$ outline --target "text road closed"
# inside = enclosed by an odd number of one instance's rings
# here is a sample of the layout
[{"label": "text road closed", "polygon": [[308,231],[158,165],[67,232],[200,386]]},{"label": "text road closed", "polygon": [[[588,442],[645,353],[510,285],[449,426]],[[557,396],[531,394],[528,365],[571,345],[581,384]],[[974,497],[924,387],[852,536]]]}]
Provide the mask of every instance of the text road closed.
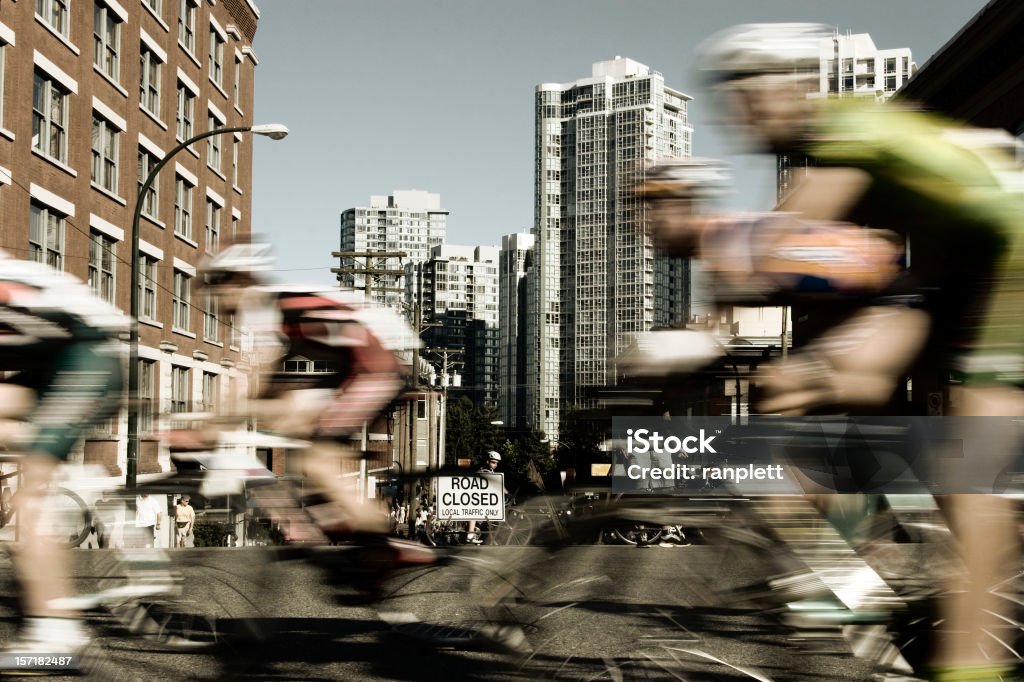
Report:
[{"label": "text road closed", "polygon": [[481,521],[486,520],[501,521],[505,519],[503,474],[498,473],[490,474],[479,474],[438,477],[438,495],[437,500],[438,516],[443,519]]}]

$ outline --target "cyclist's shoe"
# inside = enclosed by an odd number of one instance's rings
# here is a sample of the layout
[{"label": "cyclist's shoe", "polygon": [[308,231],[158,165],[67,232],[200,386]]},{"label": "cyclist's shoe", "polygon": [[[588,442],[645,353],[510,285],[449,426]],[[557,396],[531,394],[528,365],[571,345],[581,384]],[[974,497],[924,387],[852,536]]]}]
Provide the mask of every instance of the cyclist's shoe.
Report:
[{"label": "cyclist's shoe", "polygon": [[431,548],[412,541],[402,540],[384,535],[370,534],[349,535],[348,540],[356,543],[357,547],[355,559],[356,571],[350,582],[366,596],[375,601],[381,597],[384,585],[394,572],[404,568],[434,565],[438,560],[436,552]]},{"label": "cyclist's shoe", "polygon": [[804,572],[799,571],[744,586],[730,589],[727,596],[729,600],[735,604],[748,603],[756,608],[769,609],[786,608],[789,604],[810,600],[817,600],[834,598],[833,593],[815,573],[810,571]]},{"label": "cyclist's shoe", "polygon": [[467,544],[479,545],[483,544],[483,540],[479,536],[479,534],[475,533],[467,533],[466,540]]},{"label": "cyclist's shoe", "polygon": [[480,635],[488,640],[493,647],[515,653],[521,653],[529,650],[527,638],[523,628],[515,624],[487,623],[477,629]]},{"label": "cyclist's shoe", "polygon": [[941,666],[933,668],[927,678],[931,682],[1011,682],[1021,679],[1014,674],[1014,666],[1002,664],[985,664],[981,665]]},{"label": "cyclist's shoe", "polygon": [[[38,618],[31,617],[26,619],[23,629],[19,636],[3,648],[2,653],[8,655],[59,657],[76,657],[75,665],[80,665],[82,656],[92,642],[88,632],[80,620],[76,618],[58,618],[54,617]],[[0,676],[18,675],[16,676],[66,675],[70,672],[68,668],[58,669],[26,666],[0,669]]]},{"label": "cyclist's shoe", "polygon": [[431,548],[415,542],[396,538],[384,535],[368,534],[362,534],[349,537],[360,546],[360,557],[361,563],[385,572],[389,572],[407,567],[437,564],[437,553]]}]

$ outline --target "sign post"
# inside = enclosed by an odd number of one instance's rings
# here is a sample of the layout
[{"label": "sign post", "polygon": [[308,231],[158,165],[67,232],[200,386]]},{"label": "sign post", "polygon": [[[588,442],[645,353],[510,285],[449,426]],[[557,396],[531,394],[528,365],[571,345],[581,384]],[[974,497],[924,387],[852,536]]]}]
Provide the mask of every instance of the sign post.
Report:
[{"label": "sign post", "polygon": [[460,521],[505,521],[504,486],[504,473],[475,473],[466,475],[438,476],[437,514],[439,518]]}]

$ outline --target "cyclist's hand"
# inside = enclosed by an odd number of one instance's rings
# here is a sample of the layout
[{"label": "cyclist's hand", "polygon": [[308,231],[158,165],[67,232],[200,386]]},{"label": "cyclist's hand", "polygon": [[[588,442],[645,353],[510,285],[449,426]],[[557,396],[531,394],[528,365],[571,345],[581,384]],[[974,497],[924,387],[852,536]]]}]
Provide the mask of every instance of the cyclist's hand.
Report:
[{"label": "cyclist's hand", "polygon": [[722,347],[712,335],[702,331],[686,330],[664,330],[639,334],[632,344],[617,357],[618,368],[623,374],[635,377],[664,377],[669,375],[691,373],[709,365],[724,353]]},{"label": "cyclist's hand", "polygon": [[760,412],[799,415],[816,408],[835,407],[881,407],[890,400],[901,378],[919,352],[927,337],[930,325],[929,316],[922,311],[898,306],[878,306],[863,309],[846,322],[829,331],[802,351],[793,354],[785,361],[770,363],[759,380],[765,396],[758,407]]}]

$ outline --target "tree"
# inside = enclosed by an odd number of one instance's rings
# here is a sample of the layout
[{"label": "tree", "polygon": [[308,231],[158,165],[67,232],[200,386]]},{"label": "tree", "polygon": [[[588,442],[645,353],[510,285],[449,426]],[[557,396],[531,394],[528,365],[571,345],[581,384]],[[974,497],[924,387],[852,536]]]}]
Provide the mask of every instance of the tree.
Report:
[{"label": "tree", "polygon": [[579,409],[572,409],[565,412],[560,425],[560,433],[556,455],[559,469],[576,469],[577,476],[590,477],[590,463],[610,461],[608,453],[602,451],[600,446],[604,439],[604,427],[600,422],[587,418]]},{"label": "tree", "polygon": [[459,400],[448,404],[446,419],[445,445],[447,462],[453,464],[460,458],[472,459],[474,465],[482,464],[487,452],[491,450],[499,450],[503,440],[498,424],[491,423],[497,421],[497,414],[493,407],[488,406],[482,407],[476,405],[466,396],[462,396]]},{"label": "tree", "polygon": [[513,430],[499,449],[503,457],[501,470],[506,473],[506,487],[511,491],[519,491],[519,495],[523,496],[540,491],[550,485],[550,481],[546,481],[546,475],[555,471],[556,463],[543,433],[529,429],[524,430]]}]

